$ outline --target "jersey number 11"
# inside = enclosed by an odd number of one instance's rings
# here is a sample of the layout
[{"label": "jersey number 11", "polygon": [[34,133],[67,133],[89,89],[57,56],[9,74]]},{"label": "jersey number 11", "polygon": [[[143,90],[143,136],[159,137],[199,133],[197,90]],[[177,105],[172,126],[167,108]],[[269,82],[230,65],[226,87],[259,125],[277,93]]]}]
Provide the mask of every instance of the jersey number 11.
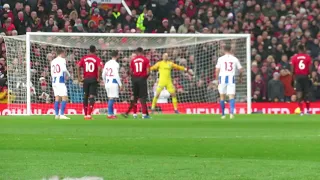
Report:
[{"label": "jersey number 11", "polygon": [[135,65],[135,71],[138,72],[142,72],[142,62],[136,62]]}]

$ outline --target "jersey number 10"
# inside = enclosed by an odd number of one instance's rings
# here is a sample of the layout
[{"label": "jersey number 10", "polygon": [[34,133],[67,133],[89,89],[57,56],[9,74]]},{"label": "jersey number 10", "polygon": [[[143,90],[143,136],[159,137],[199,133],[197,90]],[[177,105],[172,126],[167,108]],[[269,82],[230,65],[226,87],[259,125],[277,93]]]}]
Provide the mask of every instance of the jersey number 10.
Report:
[{"label": "jersey number 10", "polygon": [[94,72],[95,67],[94,63],[90,62],[85,62],[85,71],[88,72]]},{"label": "jersey number 10", "polygon": [[142,62],[136,62],[135,65],[135,72],[142,72]]}]

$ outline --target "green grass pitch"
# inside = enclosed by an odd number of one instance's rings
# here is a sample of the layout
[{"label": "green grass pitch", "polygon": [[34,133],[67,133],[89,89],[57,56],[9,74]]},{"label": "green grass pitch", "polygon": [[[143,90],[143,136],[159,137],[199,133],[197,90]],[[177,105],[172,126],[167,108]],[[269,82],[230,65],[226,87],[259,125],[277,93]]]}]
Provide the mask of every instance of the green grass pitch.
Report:
[{"label": "green grass pitch", "polygon": [[320,179],[320,122],[317,116],[273,115],[239,115],[233,120],[226,119],[222,120],[217,115],[155,115],[151,120],[131,119],[106,120],[104,116],[95,116],[93,121],[85,121],[82,116],[71,116],[72,120],[53,120],[53,116],[0,116],[0,180],[36,180],[57,175],[61,177],[72,177],[95,176],[102,177],[106,180],[313,180]]}]

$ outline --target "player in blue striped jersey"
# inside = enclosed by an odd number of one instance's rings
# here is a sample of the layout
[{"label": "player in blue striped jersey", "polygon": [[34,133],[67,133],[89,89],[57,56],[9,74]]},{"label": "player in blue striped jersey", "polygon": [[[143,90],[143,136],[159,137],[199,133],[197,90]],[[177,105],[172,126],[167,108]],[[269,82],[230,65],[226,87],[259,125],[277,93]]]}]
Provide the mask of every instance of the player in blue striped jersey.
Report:
[{"label": "player in blue striped jersey", "polygon": [[[66,64],[65,56],[66,56],[65,52],[62,48],[57,50],[58,57],[51,61],[51,69],[52,85],[55,98],[54,108],[55,110],[55,119],[71,119],[64,115],[68,98],[67,88],[65,84],[66,80],[66,76],[70,77],[70,74],[67,69]],[[61,105],[59,110],[60,101],[61,99]],[[60,113],[59,112],[60,109]]]},{"label": "player in blue striped jersey", "polygon": [[235,101],[236,83],[236,77],[237,69],[239,72],[239,77],[240,83],[242,82],[242,78],[243,70],[241,65],[239,61],[231,52],[231,47],[227,45],[224,48],[224,55],[219,58],[218,59],[216,67],[216,77],[219,83],[219,87],[218,88],[220,95],[220,105],[222,113],[222,119],[225,119],[225,95],[229,95],[230,111],[230,119],[234,118]]}]

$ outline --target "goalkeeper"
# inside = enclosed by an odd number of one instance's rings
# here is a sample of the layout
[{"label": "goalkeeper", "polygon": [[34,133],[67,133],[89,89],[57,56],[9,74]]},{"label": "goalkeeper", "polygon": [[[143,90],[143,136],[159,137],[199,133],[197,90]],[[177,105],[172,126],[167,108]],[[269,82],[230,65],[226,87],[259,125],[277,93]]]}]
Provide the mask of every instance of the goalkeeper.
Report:
[{"label": "goalkeeper", "polygon": [[161,61],[157,62],[155,65],[150,68],[150,71],[153,71],[158,70],[159,74],[159,81],[158,85],[156,89],[156,94],[154,98],[153,98],[151,110],[154,112],[156,104],[160,94],[163,89],[164,88],[168,89],[167,90],[170,94],[172,98],[172,102],[175,113],[179,113],[178,108],[178,104],[174,86],[172,82],[171,74],[171,70],[174,69],[188,72],[191,75],[193,75],[192,70],[182,66],[180,66],[174,63],[170,60],[168,58],[168,54],[164,53]]}]

